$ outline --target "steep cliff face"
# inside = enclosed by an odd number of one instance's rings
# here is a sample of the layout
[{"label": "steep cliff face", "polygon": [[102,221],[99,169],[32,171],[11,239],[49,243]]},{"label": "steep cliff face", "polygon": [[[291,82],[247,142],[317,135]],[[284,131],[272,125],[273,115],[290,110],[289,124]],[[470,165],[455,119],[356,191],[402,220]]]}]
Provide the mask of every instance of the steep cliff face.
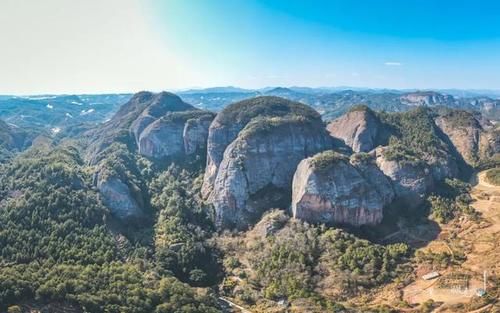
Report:
[{"label": "steep cliff face", "polygon": [[393,200],[394,194],[390,182],[368,157],[364,160],[360,157],[354,156],[350,161],[346,156],[340,155],[332,151],[327,151],[301,161],[294,176],[293,182],[292,205],[292,212],[294,217],[311,222],[333,224],[346,224],[356,226],[379,223],[383,216],[383,208]]},{"label": "steep cliff face", "polygon": [[161,158],[193,154],[196,150],[205,148],[209,124],[213,118],[213,114],[205,111],[199,110],[185,103],[178,97],[174,95],[170,95],[157,100],[153,100],[132,124],[131,131],[134,135],[138,148],[139,153],[145,156],[153,158]]},{"label": "steep cliff face", "polygon": [[[96,185],[100,192],[104,202],[111,210],[115,216],[122,219],[142,215],[143,206],[139,192],[134,192],[133,187],[126,178],[126,174],[117,175],[114,171],[108,168],[117,162],[107,162],[106,150],[114,143],[125,144],[127,152],[136,152],[151,159],[181,158],[203,150],[206,146],[209,125],[215,114],[200,110],[184,102],[176,95],[165,92],[157,94],[146,92],[140,92],[133,96],[116,114],[112,119],[90,135],[94,142],[88,149],[88,155],[89,163],[96,166]],[[129,169],[134,166],[133,161],[123,160],[114,154],[111,158],[123,161],[123,165]]]},{"label": "steep cliff face", "polygon": [[387,126],[383,125],[374,112],[368,108],[360,105],[344,115],[332,121],[327,125],[327,129],[333,137],[340,139],[355,152],[367,152],[382,144],[386,144],[390,133]]},{"label": "steep cliff face", "polygon": [[214,206],[216,214],[216,222],[219,227],[228,227],[245,228],[257,220],[264,211],[271,208],[288,206],[291,196],[292,177],[299,162],[303,159],[320,151],[327,149],[332,145],[318,113],[304,105],[275,97],[260,97],[234,104],[220,113],[211,125],[209,130],[207,167],[203,189],[205,195]]},{"label": "steep cliff face", "polygon": [[145,128],[138,138],[138,150],[140,154],[148,157],[155,158],[167,157],[180,154],[183,152],[183,135],[184,123],[183,121],[177,122],[165,121],[160,119],[153,122]]},{"label": "steep cliff face", "polygon": [[377,191],[382,200],[384,206],[390,204],[395,198],[395,193],[390,180],[378,167],[375,160],[375,151],[373,151],[369,154],[365,153],[361,153],[353,154],[350,158],[350,162],[363,177],[369,185],[370,184]]},{"label": "steep cliff face", "polygon": [[456,110],[448,110],[443,114],[439,115],[435,120],[436,124],[453,145],[456,150],[462,157],[466,163],[472,166],[476,166],[481,161],[489,158],[500,151],[498,148],[498,135],[493,128],[495,127],[484,120],[482,124],[471,112]]},{"label": "steep cliff face", "polygon": [[127,185],[118,178],[116,177],[110,177],[106,178],[98,177],[96,184],[102,198],[103,203],[108,207],[113,215],[118,218],[123,220],[133,218],[138,218],[143,216],[143,207],[139,204]]},{"label": "steep cliff face", "polygon": [[142,130],[137,138],[139,153],[145,156],[156,158],[160,158],[187,155],[191,154],[206,147],[206,143],[209,125],[213,117],[213,114],[202,111],[193,110],[182,112],[170,112],[161,118],[153,121]]},{"label": "steep cliff face", "polygon": [[205,150],[208,136],[208,130],[213,119],[213,114],[204,114],[197,118],[188,119],[185,124],[183,131],[184,153],[187,155],[191,155],[198,151]]},{"label": "steep cliff face", "polygon": [[423,161],[414,161],[398,159],[389,156],[388,151],[391,149],[387,147],[381,147],[376,149],[376,161],[377,165],[382,172],[391,179],[395,194],[395,197],[409,208],[414,208],[421,204],[424,199],[426,194],[434,183],[433,171],[431,170],[430,166]]},{"label": "steep cliff face", "polygon": [[[127,103],[123,105],[113,118],[98,129],[89,134],[94,141],[88,150],[88,158],[92,164],[98,160],[98,154],[112,143],[117,141],[125,143],[131,148],[136,148],[140,154],[153,158],[161,158],[193,153],[193,149],[204,148],[208,131],[209,121],[213,120],[214,114],[209,112],[200,110],[184,102],[177,96],[171,93],[163,92],[157,94],[149,92],[138,92]],[[197,132],[189,131],[197,124]],[[186,141],[191,146],[185,147]]]}]

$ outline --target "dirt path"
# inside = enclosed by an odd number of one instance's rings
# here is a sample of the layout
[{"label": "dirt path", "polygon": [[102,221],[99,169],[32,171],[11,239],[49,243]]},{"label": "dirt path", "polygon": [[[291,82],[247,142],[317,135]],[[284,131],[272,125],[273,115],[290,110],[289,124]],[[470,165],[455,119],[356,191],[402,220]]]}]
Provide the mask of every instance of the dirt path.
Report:
[{"label": "dirt path", "polygon": [[487,171],[484,171],[477,174],[477,185],[479,185],[479,187],[483,187],[489,188],[494,190],[498,190],[500,187],[492,184],[487,181],[486,178]]},{"label": "dirt path", "polygon": [[[455,240],[466,256],[466,260],[460,267],[446,268],[440,272],[462,271],[474,274],[467,293],[435,288],[427,282],[419,278],[404,289],[405,299],[411,303],[422,303],[429,299],[449,304],[464,303],[469,301],[471,297],[475,296],[475,290],[482,287],[482,277],[483,271],[487,271],[488,275],[499,275],[500,269],[500,186],[496,186],[485,181],[486,170],[477,174],[471,181],[473,187],[471,191],[472,205],[476,211],[481,212],[482,220],[478,223],[458,220],[448,225],[443,225],[442,233],[457,231]],[[437,239],[423,249],[434,250],[438,247],[447,247],[451,249],[445,240]]]},{"label": "dirt path", "polygon": [[475,210],[481,213],[484,221],[482,227],[478,229],[474,229],[468,234],[466,239],[472,240],[471,244],[472,248],[471,252],[467,254],[467,260],[462,266],[477,272],[485,270],[492,272],[500,273],[500,248],[498,244],[500,237],[500,186],[493,185],[485,181],[486,170],[477,175],[477,183],[471,191],[471,195],[474,200],[473,206]]}]

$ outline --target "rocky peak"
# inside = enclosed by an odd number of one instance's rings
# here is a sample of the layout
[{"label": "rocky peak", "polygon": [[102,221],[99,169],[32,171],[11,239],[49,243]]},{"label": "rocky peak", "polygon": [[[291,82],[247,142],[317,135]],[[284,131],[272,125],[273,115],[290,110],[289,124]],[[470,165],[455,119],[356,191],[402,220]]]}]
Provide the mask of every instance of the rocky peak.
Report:
[{"label": "rocky peak", "polygon": [[[125,104],[121,108],[110,121],[104,124],[95,132],[91,133],[91,137],[97,138],[89,150],[89,158],[93,164],[98,160],[97,155],[114,141],[120,141],[125,143],[131,148],[135,148],[143,155],[154,158],[161,158],[193,153],[193,149],[205,147],[209,124],[215,114],[200,110],[186,103],[175,94],[167,92],[154,93],[143,91],[136,94]],[[192,128],[196,125],[198,130],[193,132]],[[186,141],[190,147],[184,147]]]},{"label": "rocky peak", "polygon": [[207,148],[207,164],[202,191],[203,198],[208,198],[212,191],[214,182],[217,175],[219,166],[223,158],[224,152],[231,142],[235,140],[241,130],[253,119],[269,117],[302,116],[307,119],[314,120],[316,124],[320,125],[321,123],[319,114],[311,108],[300,103],[273,96],[261,96],[232,104],[228,106],[217,115],[210,126],[209,130]]},{"label": "rocky peak", "polygon": [[481,119],[470,112],[459,110],[451,110],[447,109],[435,118],[435,122],[446,138],[453,146],[466,163],[472,166],[478,165],[481,160],[485,160],[491,157],[496,153],[499,153],[498,135],[491,126],[489,122]]},{"label": "rocky peak", "polygon": [[130,99],[116,114],[110,121],[102,125],[92,136],[95,140],[89,149],[90,163],[96,165],[96,185],[100,192],[104,202],[112,211],[115,216],[122,218],[140,215],[143,206],[132,191],[137,188],[129,186],[124,179],[113,174],[105,174],[108,169],[100,163],[105,163],[104,151],[115,141],[126,145],[128,151],[136,151],[142,155],[153,159],[180,158],[205,150],[208,133],[208,128],[214,116],[211,112],[200,110],[184,102],[177,96],[171,93],[163,92],[156,94],[149,92],[139,92]]},{"label": "rocky peak", "polygon": [[373,162],[373,158],[367,154],[354,155],[351,160],[346,156],[330,150],[315,155],[300,162],[293,178],[292,211],[294,217],[315,223],[342,224],[357,226],[368,224],[377,224],[383,219],[383,208],[393,200],[394,193],[390,182]]},{"label": "rocky peak", "polygon": [[378,145],[386,143],[390,134],[387,127],[383,124],[372,110],[365,106],[357,106],[352,108],[349,112],[327,124],[327,129],[331,136],[340,139],[355,152],[367,152],[373,149]]},{"label": "rocky peak", "polygon": [[140,154],[154,158],[160,158],[187,155],[189,155],[200,149],[205,149],[209,126],[213,118],[213,114],[209,112],[198,110],[190,110],[192,111],[173,112],[169,112],[164,116],[156,120],[150,116],[143,116],[133,124],[142,126],[136,128],[141,131],[134,132],[138,148]]},{"label": "rocky peak", "polygon": [[318,113],[305,105],[276,97],[259,97],[230,105],[219,114],[210,126],[207,151],[207,167],[203,187],[203,194],[215,207],[217,226],[224,227],[246,228],[260,217],[263,212],[274,207],[288,207],[291,196],[291,183],[297,164],[304,158],[331,147],[331,143]]},{"label": "rocky peak", "polygon": [[391,181],[394,189],[395,195],[399,202],[405,205],[410,209],[418,207],[424,199],[426,194],[433,185],[435,178],[429,165],[421,160],[412,160],[394,156],[391,147],[378,147],[375,152],[377,166]]}]

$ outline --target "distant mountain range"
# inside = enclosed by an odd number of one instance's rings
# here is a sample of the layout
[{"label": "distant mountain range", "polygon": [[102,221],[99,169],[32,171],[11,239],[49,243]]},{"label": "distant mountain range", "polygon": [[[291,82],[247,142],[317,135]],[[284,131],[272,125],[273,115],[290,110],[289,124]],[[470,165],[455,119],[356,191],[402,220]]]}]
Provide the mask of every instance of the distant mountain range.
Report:
[{"label": "distant mountain range", "polygon": [[62,129],[72,126],[84,123],[99,123],[110,117],[117,111],[119,107],[129,99],[131,95],[123,94],[103,94],[101,95],[44,95],[20,97],[12,96],[0,96],[0,118],[7,123],[13,125],[20,127],[28,127],[32,128],[50,130],[56,133]]},{"label": "distant mountain range", "polygon": [[[175,92],[186,102],[200,109],[218,112],[231,103],[264,95],[277,96],[309,105],[321,113],[324,120],[330,120],[347,112],[352,106],[362,104],[376,110],[382,110],[390,112],[406,111],[416,106],[443,106],[481,112],[488,119],[500,120],[500,91],[484,90],[454,90],[430,91],[375,89],[339,87],[332,88],[324,87],[317,88],[303,87],[270,87],[259,89],[247,89],[229,86],[200,89],[193,89]],[[82,129],[91,127],[108,119],[117,111],[119,107],[130,99],[133,94],[102,94],[98,95],[41,95],[20,97],[16,96],[0,95],[0,119],[13,126],[33,128],[54,134],[67,130],[78,133]]]},{"label": "distant mountain range", "polygon": [[310,105],[320,112],[325,120],[337,117],[348,111],[353,105],[362,104],[376,110],[383,110],[391,112],[405,111],[415,106],[443,106],[468,110],[479,111],[485,116],[492,119],[500,119],[499,107],[500,103],[500,92],[492,91],[448,90],[446,92],[409,90],[371,89],[340,89],[336,88],[278,87],[253,90],[230,87],[223,87],[177,92],[183,100],[200,108],[215,111],[219,111],[229,104],[238,101],[262,95],[270,95],[282,97]]}]

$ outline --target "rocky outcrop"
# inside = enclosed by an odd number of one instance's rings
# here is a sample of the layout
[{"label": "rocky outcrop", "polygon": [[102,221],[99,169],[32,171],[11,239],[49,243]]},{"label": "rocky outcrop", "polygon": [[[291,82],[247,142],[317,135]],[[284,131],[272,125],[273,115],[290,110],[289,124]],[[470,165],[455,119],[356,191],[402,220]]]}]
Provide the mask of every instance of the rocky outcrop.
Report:
[{"label": "rocky outcrop", "polygon": [[350,158],[350,162],[363,177],[369,185],[371,185],[377,191],[383,202],[384,206],[390,204],[395,198],[395,193],[390,180],[378,167],[375,161],[375,154],[373,150],[370,154],[365,153],[361,153],[353,154]]},{"label": "rocky outcrop", "polygon": [[298,163],[303,159],[331,147],[331,142],[318,113],[302,104],[275,97],[260,97],[247,100],[229,106],[220,113],[210,126],[207,153],[207,167],[203,187],[203,195],[214,205],[218,227],[228,227],[245,228],[256,221],[264,211],[272,208],[289,206],[292,178]]},{"label": "rocky outcrop", "polygon": [[150,124],[142,131],[137,139],[138,143],[138,150],[140,154],[148,157],[155,158],[169,157],[175,155],[179,155],[184,151],[183,142],[183,137],[184,121],[175,122],[158,119]]},{"label": "rocky outcrop", "polygon": [[212,113],[196,109],[192,106],[183,102],[179,97],[172,94],[162,93],[150,100],[151,104],[145,108],[139,116],[132,122],[131,131],[135,138],[138,148],[139,153],[145,156],[153,158],[162,158],[175,156],[188,155],[193,153],[199,149],[205,148],[208,134],[208,128],[213,117]]},{"label": "rocky outcrop", "polygon": [[193,110],[184,112],[172,112],[161,118],[152,122],[142,131],[137,139],[139,153],[146,156],[154,158],[160,158],[186,155],[190,155],[205,148],[208,134],[208,129],[213,117],[211,113]]},{"label": "rocky outcrop", "polygon": [[[133,181],[140,180],[137,174],[131,178],[127,173],[138,173],[133,161],[124,152],[116,153],[106,148],[122,146],[125,151],[135,151],[144,156],[154,159],[161,159],[182,158],[205,149],[209,125],[215,114],[200,110],[184,102],[176,95],[166,92],[156,94],[148,92],[141,92],[136,94],[124,105],[120,109],[110,121],[104,124],[95,132],[90,134],[93,143],[88,150],[89,163],[96,168],[96,178],[95,183],[101,194],[104,204],[110,208],[114,216],[122,219],[141,216],[144,207],[143,203],[144,199],[140,190],[146,188],[133,185]],[[108,163],[108,158],[115,159]],[[121,162],[120,166],[114,165]]]},{"label": "rocky outcrop", "polygon": [[198,151],[205,150],[208,136],[208,130],[213,119],[213,115],[209,114],[207,115],[202,115],[198,118],[194,119],[188,119],[185,124],[183,131],[184,151],[185,155],[191,155]]},{"label": "rocky outcrop", "polygon": [[[487,159],[499,152],[498,135],[493,129],[495,127],[487,121],[480,121],[470,112],[459,110],[447,110],[444,114],[440,114],[434,121],[466,163],[472,166],[478,165],[481,160]],[[484,129],[482,124],[484,124]]]},{"label": "rocky outcrop", "polygon": [[424,199],[426,194],[433,184],[435,180],[430,166],[423,161],[411,160],[403,160],[391,157],[389,153],[390,147],[380,147],[375,150],[376,158],[376,164],[383,173],[391,179],[396,198],[402,203],[411,209],[420,205]]},{"label": "rocky outcrop", "polygon": [[383,125],[374,112],[367,107],[363,106],[358,106],[342,116],[332,121],[326,126],[331,136],[340,139],[355,152],[367,152],[373,149],[379,145],[386,144],[390,133],[387,126]]},{"label": "rocky outcrop", "polygon": [[293,182],[292,207],[293,217],[315,223],[342,224],[357,226],[368,224],[377,224],[383,219],[383,208],[393,200],[394,193],[390,182],[376,166],[368,155],[354,155],[350,162],[347,157],[331,151],[327,151],[301,161],[294,176]]},{"label": "rocky outcrop", "polygon": [[133,218],[137,218],[143,216],[143,211],[141,205],[137,202],[128,185],[118,178],[113,176],[109,177],[104,177],[101,175],[97,174],[97,180],[96,185],[100,193],[103,202],[110,210],[113,215],[118,218],[123,220]]},{"label": "rocky outcrop", "polygon": [[418,91],[416,92],[408,93],[401,96],[400,100],[402,104],[420,106],[426,106],[447,105],[454,105],[455,101],[454,97],[450,95],[444,95],[436,92],[430,91]]},{"label": "rocky outcrop", "polygon": [[156,94],[149,92],[138,92],[124,105],[120,109],[111,120],[104,124],[96,131],[89,135],[95,139],[89,150],[90,163],[96,163],[98,159],[98,154],[113,142],[124,141],[129,145],[129,141],[134,141],[139,153],[148,157],[158,159],[176,156],[180,157],[191,154],[198,149],[205,149],[209,123],[215,117],[213,113],[200,110],[184,102],[176,95],[166,92]]}]

